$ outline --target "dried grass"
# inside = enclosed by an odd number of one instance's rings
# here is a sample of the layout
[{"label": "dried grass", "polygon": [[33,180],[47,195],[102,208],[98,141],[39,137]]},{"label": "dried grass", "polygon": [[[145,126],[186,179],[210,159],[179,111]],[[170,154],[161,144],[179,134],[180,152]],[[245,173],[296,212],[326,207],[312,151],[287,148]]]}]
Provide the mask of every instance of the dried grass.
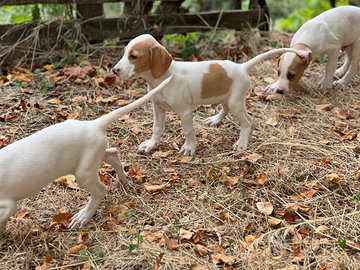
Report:
[{"label": "dried grass", "polygon": [[[348,86],[322,92],[315,88],[324,70],[325,63],[315,63],[306,72],[306,77],[298,88],[307,90],[294,92],[291,96],[278,100],[271,101],[258,98],[254,91],[255,87],[265,88],[267,80],[276,78],[275,61],[269,60],[251,70],[253,87],[250,91],[250,99],[254,101],[253,116],[253,131],[246,154],[256,153],[262,156],[258,161],[252,162],[243,157],[241,152],[230,150],[212,143],[219,137],[232,141],[238,140],[240,128],[236,119],[229,114],[219,128],[205,126],[203,122],[209,114],[215,114],[208,105],[198,108],[194,114],[194,123],[198,134],[199,146],[195,158],[188,162],[178,162],[173,155],[167,158],[155,158],[135,152],[139,143],[150,138],[153,118],[150,102],[130,115],[134,122],[118,121],[109,127],[109,145],[113,147],[119,138],[124,142],[118,147],[122,161],[149,174],[149,181],[161,183],[161,176],[169,176],[162,168],[171,167],[178,171],[182,181],[171,183],[171,187],[163,190],[163,199],[154,199],[140,184],[130,183],[134,189],[140,189],[140,194],[119,187],[107,194],[93,218],[82,230],[90,233],[86,243],[94,256],[88,258],[93,269],[154,269],[156,255],[164,253],[159,269],[188,269],[188,265],[197,263],[212,269],[226,269],[220,265],[214,265],[209,255],[199,258],[194,254],[194,245],[183,242],[172,254],[166,247],[144,240],[132,254],[126,248],[135,237],[126,236],[126,232],[115,233],[105,229],[102,218],[111,205],[116,205],[132,201],[138,203],[131,213],[135,218],[125,226],[134,227],[139,223],[153,223],[153,231],[160,231],[174,223],[168,215],[173,215],[182,222],[182,228],[190,230],[202,223],[204,229],[217,231],[221,237],[205,238],[205,244],[224,244],[230,239],[235,240],[234,244],[223,248],[226,254],[237,259],[233,269],[279,269],[287,267],[294,269],[360,269],[359,247],[353,245],[343,250],[337,243],[338,238],[359,242],[359,213],[356,201],[350,201],[359,189],[359,182],[354,178],[359,166],[358,155],[353,149],[360,144],[357,140],[343,141],[329,130],[335,128],[328,119],[337,116],[333,107],[351,110],[355,117],[352,121],[342,119],[359,131],[359,110],[351,106],[360,103],[358,75]],[[89,199],[89,193],[82,189],[76,191],[51,183],[35,196],[18,202],[18,208],[28,210],[29,218],[21,219],[12,218],[8,225],[7,241],[0,240],[0,269],[32,269],[42,264],[43,256],[50,252],[56,265],[62,265],[79,255],[66,255],[67,249],[76,245],[79,231],[57,230],[52,235],[39,237],[30,234],[33,227],[46,227],[61,206],[66,206],[72,214]],[[298,201],[314,210],[312,214],[298,212],[295,224],[289,224],[282,219],[282,223],[276,227],[270,227],[266,217],[257,210],[256,202],[263,200],[272,203],[276,211],[284,210],[286,204],[295,202],[289,195],[300,194],[311,181],[318,181],[319,189],[313,198]],[[215,169],[221,166],[230,166],[230,176],[241,177],[241,168],[250,167],[256,171],[242,177],[256,181],[256,175],[266,173],[270,180],[264,185],[244,185],[249,196],[246,200],[233,188],[227,188],[222,182],[207,180],[206,173],[211,168]],[[35,116],[22,112],[20,122],[2,122],[1,132],[15,141],[53,123],[52,115],[38,111]],[[180,147],[184,141],[179,120],[171,120],[167,116],[165,133],[158,149],[171,150],[173,141]],[[8,87],[0,91],[0,114],[4,113],[8,104],[13,105],[22,98],[32,102],[43,99],[42,95],[34,92],[32,96],[21,94],[15,89]],[[294,248],[293,237],[294,232],[305,228],[309,229],[310,235],[300,245],[307,255],[305,260],[296,261],[292,256]],[[329,244],[322,244],[318,250],[312,251],[309,242],[318,238],[314,230],[321,225],[329,226],[331,232],[325,236]],[[267,49],[275,40],[279,44],[289,37],[273,33],[268,37],[256,40],[259,52]],[[84,112],[78,119],[87,120],[89,114],[98,117],[98,112],[105,108],[85,101],[82,105]],[[130,94],[135,88],[144,94],[146,90],[135,83],[131,88],[118,92],[112,89],[103,90],[103,94],[114,95],[132,99]],[[80,91],[72,92],[62,92],[63,104],[68,106],[69,113],[76,108],[68,98]],[[338,185],[327,181],[325,176],[333,171],[343,179]],[[241,244],[247,235],[256,235],[256,239],[247,250]],[[317,111],[315,106],[323,103],[333,104],[330,111]],[[219,215],[227,211],[235,219],[234,223],[223,221]],[[95,247],[102,247],[106,254],[103,261],[96,258]],[[279,110],[297,110],[293,117],[280,117]],[[196,186],[188,185],[189,171],[200,184]],[[96,89],[92,88],[81,93],[94,98]],[[144,131],[135,135],[131,130],[141,125]],[[273,126],[265,123],[269,118],[276,118],[277,124]],[[331,164],[315,161],[326,157],[331,157]],[[15,134],[9,135],[8,130],[13,127],[19,128]],[[214,203],[221,204],[225,209],[213,208]],[[45,104],[43,110],[48,112],[54,109]],[[281,249],[286,249],[286,255],[279,257]],[[329,140],[328,145],[320,144],[320,140]],[[106,109],[116,109],[115,105]]]}]

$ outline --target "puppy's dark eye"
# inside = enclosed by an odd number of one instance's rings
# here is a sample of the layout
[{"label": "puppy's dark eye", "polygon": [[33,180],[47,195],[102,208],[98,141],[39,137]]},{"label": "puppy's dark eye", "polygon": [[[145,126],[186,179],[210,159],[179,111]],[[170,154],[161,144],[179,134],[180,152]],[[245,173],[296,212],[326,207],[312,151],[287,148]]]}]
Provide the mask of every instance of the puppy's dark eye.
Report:
[{"label": "puppy's dark eye", "polygon": [[280,70],[278,70],[277,74],[278,72],[278,76],[280,76]]},{"label": "puppy's dark eye", "polygon": [[138,58],[132,54],[130,54],[129,58],[130,60],[134,60]]},{"label": "puppy's dark eye", "polygon": [[288,74],[288,79],[291,80],[296,76],[293,74]]}]

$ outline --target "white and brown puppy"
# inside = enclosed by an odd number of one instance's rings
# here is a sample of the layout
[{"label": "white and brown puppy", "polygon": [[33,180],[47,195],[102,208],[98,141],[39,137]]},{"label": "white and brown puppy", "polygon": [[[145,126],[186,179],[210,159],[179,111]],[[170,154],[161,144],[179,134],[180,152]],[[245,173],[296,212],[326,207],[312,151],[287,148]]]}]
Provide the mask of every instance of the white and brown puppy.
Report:
[{"label": "white and brown puppy", "polygon": [[[270,94],[274,93],[287,94],[293,89],[314,57],[319,54],[328,54],[328,61],[324,75],[319,84],[320,89],[328,89],[337,84],[344,85],[348,83],[354,76],[357,73],[360,59],[360,8],[352,6],[341,6],[322,13],[313,19],[305,23],[295,34],[291,42],[291,48],[298,50],[298,54],[290,53],[286,53],[281,57],[278,70],[279,78],[277,82],[266,87],[266,92]],[[340,68],[336,70],[336,66],[340,50],[345,51],[347,58],[345,62]],[[334,74],[341,79],[332,82]]]},{"label": "white and brown puppy", "polygon": [[192,117],[192,109],[194,105],[207,104],[222,104],[222,109],[219,114],[205,120],[206,125],[218,125],[229,111],[241,122],[241,132],[239,140],[234,144],[234,148],[246,149],[250,133],[252,120],[246,110],[245,101],[247,92],[250,87],[250,81],[248,73],[250,68],[269,56],[284,52],[297,52],[292,49],[278,49],[262,54],[243,64],[237,64],[230,61],[178,62],[174,61],[166,49],[162,46],[150,35],[145,34],[133,39],[126,47],[122,58],[112,70],[120,79],[127,80],[142,76],[148,83],[149,92],[172,74],[173,79],[162,93],[153,98],[154,120],[152,138],[142,143],[138,150],[148,152],[157,147],[164,130],[165,116],[166,110],[174,110],[180,118],[186,140],[179,153],[186,155],[194,155],[197,146]]},{"label": "white and brown puppy", "polygon": [[118,155],[118,151],[114,148],[106,149],[107,145],[106,126],[119,117],[142,105],[161,91],[172,78],[169,78],[148,94],[127,106],[118,109],[96,120],[88,121],[69,120],[46,128],[28,137],[15,142],[0,150],[0,235],[5,232],[7,221],[17,210],[16,201],[20,200],[33,195],[40,191],[45,185],[62,176],[69,174],[74,174],[78,183],[91,193],[91,197],[86,207],[73,216],[70,225],[71,229],[77,224],[82,226],[92,217],[102,199],[108,190],[100,180],[98,174],[99,165],[102,160],[112,165],[117,173],[117,179],[126,185],[126,174]]}]

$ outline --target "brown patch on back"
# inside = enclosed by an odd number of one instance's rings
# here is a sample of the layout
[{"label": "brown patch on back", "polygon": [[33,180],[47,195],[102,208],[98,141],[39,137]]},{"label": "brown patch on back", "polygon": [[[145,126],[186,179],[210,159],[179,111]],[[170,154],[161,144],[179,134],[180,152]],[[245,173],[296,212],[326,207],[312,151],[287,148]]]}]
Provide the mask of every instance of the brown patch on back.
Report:
[{"label": "brown patch on back", "polygon": [[227,75],[227,71],[221,65],[217,63],[212,63],[214,64],[210,64],[208,73],[204,74],[202,81],[202,85],[201,98],[204,99],[221,96],[226,94],[228,93],[233,82],[233,79],[231,78]]}]

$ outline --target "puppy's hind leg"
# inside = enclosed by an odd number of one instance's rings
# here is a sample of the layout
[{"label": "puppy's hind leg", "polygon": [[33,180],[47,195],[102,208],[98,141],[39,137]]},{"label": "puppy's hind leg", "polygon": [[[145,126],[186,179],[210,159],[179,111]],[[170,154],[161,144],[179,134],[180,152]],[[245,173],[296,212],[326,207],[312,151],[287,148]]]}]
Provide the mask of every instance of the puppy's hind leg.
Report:
[{"label": "puppy's hind leg", "polygon": [[125,186],[129,185],[128,184],[126,180],[127,175],[125,171],[124,170],[122,163],[120,160],[117,149],[115,148],[108,148],[110,149],[106,149],[106,151],[104,155],[103,160],[104,161],[107,163],[111,164],[116,171],[117,175],[116,177],[118,181],[122,181],[120,182]]},{"label": "puppy's hind leg", "polygon": [[91,219],[100,203],[103,198],[108,191],[107,187],[101,182],[98,174],[98,170],[90,172],[92,173],[87,173],[80,175],[75,174],[80,185],[84,187],[88,191],[91,193],[90,199],[86,206],[71,218],[70,228],[72,229],[78,225],[81,227],[83,226]]},{"label": "puppy's hind leg", "polygon": [[[241,101],[235,102],[231,102],[229,105],[230,110],[233,115],[240,121],[241,127],[240,137],[238,141],[233,146],[234,150],[236,150],[236,148],[246,149],[247,147],[248,142],[250,134],[252,122],[252,119],[250,115],[249,116],[246,109],[245,100],[245,96]],[[238,103],[241,102],[241,104]]]},{"label": "puppy's hind leg", "polygon": [[352,46],[350,46],[345,50],[346,58],[345,63],[339,68],[335,71],[335,76],[339,78],[341,78],[345,75],[349,68],[351,62],[352,54]]},{"label": "puppy's hind leg", "polygon": [[360,36],[351,46],[351,53],[350,64],[348,69],[344,76],[339,80],[334,82],[334,85],[340,84],[341,85],[345,85],[350,82],[350,81],[356,74],[358,70],[360,58]]},{"label": "puppy's hind leg", "polygon": [[9,220],[10,216],[11,216],[16,213],[17,208],[16,203],[16,201],[11,199],[1,199],[0,202],[0,236],[5,233],[7,221]]},{"label": "puppy's hind leg", "polygon": [[228,114],[229,110],[229,109],[226,103],[224,101],[222,104],[222,110],[217,115],[207,118],[204,122],[205,125],[212,126],[216,126],[220,124],[221,122],[225,117]]}]

